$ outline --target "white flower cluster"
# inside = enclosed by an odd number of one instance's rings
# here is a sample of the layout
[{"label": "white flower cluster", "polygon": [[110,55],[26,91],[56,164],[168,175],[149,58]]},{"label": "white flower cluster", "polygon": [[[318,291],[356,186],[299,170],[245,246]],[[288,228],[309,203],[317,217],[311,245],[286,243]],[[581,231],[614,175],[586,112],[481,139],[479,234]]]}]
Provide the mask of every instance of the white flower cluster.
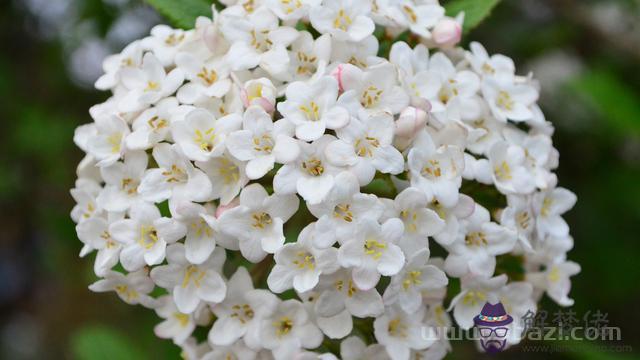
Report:
[{"label": "white flower cluster", "polygon": [[[449,310],[460,328],[468,329],[486,301],[501,301],[516,320],[533,310],[544,292],[561,305],[571,305],[569,277],[579,272],[579,265],[565,259],[574,242],[561,215],[575,205],[575,194],[556,186],[557,153],[550,138],[553,129],[536,105],[538,91],[531,77],[516,76],[513,61],[502,55],[489,56],[482,46],[473,42],[470,52],[452,46],[460,39],[460,20],[448,19],[438,1],[300,0],[226,1],[227,8],[210,19],[198,18],[195,30],[185,31],[161,25],[154,28],[150,36],[127,46],[121,53],[107,58],[97,88],[111,91],[113,96],[90,110],[94,122],[77,128],[74,141],[88,154],[79,166],[76,186],[71,192],[78,205],[71,211],[83,247],[81,256],[97,250],[94,271],[101,279],[90,286],[93,291],[115,291],[123,301],[154,309],[165,320],[154,329],[158,337],[174,339],[189,359],[293,359],[334,358],[338,351],[343,359],[441,359],[451,348],[440,329],[452,326]],[[394,42],[387,60],[379,56],[374,22],[385,27],[387,40],[407,29],[417,46]],[[210,327],[208,341],[198,343],[192,333],[197,326]],[[460,284],[459,294],[446,294],[450,280]],[[517,343],[519,332],[515,327],[509,343]]]}]

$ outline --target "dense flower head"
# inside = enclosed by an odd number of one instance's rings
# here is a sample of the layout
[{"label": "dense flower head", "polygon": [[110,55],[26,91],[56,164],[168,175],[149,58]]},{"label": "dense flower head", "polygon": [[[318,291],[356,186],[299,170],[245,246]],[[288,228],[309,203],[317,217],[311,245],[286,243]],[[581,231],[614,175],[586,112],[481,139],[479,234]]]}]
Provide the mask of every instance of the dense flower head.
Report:
[{"label": "dense flower head", "polygon": [[[463,17],[448,18],[437,1],[225,0],[226,9],[198,19],[193,30],[181,30],[162,25],[105,61],[105,74],[95,86],[112,92],[111,98],[91,108],[92,123],[78,127],[73,141],[87,154],[77,169],[78,179],[71,193],[77,203],[71,214],[82,246],[81,257],[96,251],[94,291],[114,291],[123,301],[154,309],[163,320],[154,330],[159,337],[172,339],[190,359],[323,358],[442,358],[451,349],[445,337],[424,338],[424,330],[457,326],[468,329],[486,301],[501,301],[516,320],[533,310],[544,293],[561,305],[569,306],[570,277],[581,271],[579,265],[566,259],[574,243],[562,215],[576,204],[575,194],[557,186],[558,153],[551,142],[553,128],[537,106],[538,86],[533,77],[517,75],[513,61],[504,55],[489,55],[482,45],[472,42],[468,51],[458,47]],[[198,327],[210,328],[208,339],[196,339],[192,332]],[[461,285],[455,294],[448,288],[452,282]],[[407,42],[393,40],[402,33]]]}]

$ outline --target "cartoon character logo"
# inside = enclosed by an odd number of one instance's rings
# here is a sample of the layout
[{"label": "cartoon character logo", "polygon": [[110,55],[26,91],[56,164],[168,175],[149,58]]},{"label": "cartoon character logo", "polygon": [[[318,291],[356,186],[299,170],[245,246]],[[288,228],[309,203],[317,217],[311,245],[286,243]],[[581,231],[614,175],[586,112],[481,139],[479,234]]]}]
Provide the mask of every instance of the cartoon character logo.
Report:
[{"label": "cartoon character logo", "polygon": [[513,322],[513,318],[509,315],[506,312],[503,305],[499,302],[496,304],[490,304],[488,301],[483,307],[480,314],[474,318],[474,323],[478,328],[480,335],[480,343],[482,347],[487,353],[492,354],[502,351],[506,345],[506,338],[509,328],[506,326]]}]

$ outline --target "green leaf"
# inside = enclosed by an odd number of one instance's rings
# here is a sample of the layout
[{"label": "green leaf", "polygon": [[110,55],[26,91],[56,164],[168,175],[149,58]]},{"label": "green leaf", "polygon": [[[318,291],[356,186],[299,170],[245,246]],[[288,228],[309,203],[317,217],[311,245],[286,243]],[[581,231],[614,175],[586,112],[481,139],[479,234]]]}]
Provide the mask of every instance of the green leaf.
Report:
[{"label": "green leaf", "polygon": [[192,29],[195,25],[195,21],[198,16],[210,16],[212,2],[205,0],[182,0],[178,1],[174,0],[144,0],[157,10],[161,14],[170,21],[173,26],[179,27],[185,29]]},{"label": "green leaf", "polygon": [[72,351],[75,359],[82,360],[109,360],[113,359],[126,360],[136,360],[146,358],[143,351],[138,348],[128,339],[123,335],[107,327],[98,325],[94,325],[85,327],[76,332],[71,340]]},{"label": "green leaf", "polygon": [[574,80],[569,85],[572,90],[585,97],[595,109],[614,127],[621,131],[629,131],[640,132],[640,96],[621,79],[611,72],[603,69],[597,69],[588,72]]},{"label": "green leaf", "polygon": [[485,18],[489,16],[494,7],[498,4],[500,0],[450,0],[444,6],[448,16],[454,17],[464,10],[465,16],[463,28],[464,33],[466,33],[480,24]]}]

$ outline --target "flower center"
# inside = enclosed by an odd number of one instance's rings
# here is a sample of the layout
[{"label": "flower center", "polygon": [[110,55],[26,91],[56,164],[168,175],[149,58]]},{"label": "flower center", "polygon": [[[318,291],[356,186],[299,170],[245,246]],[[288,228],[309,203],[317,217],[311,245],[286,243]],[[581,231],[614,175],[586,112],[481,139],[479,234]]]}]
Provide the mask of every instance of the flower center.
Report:
[{"label": "flower center", "polygon": [[392,320],[391,320],[388,325],[388,331],[391,336],[404,338],[407,337],[407,327],[402,321],[400,318],[396,318]]},{"label": "flower center", "polygon": [[240,172],[238,166],[231,161],[226,158],[222,157],[218,161],[218,173],[220,177],[222,177],[224,184],[227,185],[232,184],[237,182],[240,176]]},{"label": "flower center", "polygon": [[[351,278],[348,282],[347,292],[347,296],[351,298],[358,290],[355,286]],[[344,281],[342,280],[337,280],[335,283],[335,287],[338,291],[342,291],[344,287]]]},{"label": "flower center", "polygon": [[115,289],[116,293],[123,297],[128,301],[130,302],[138,298],[139,296],[138,292],[134,289],[129,288],[127,285],[121,284],[123,285],[119,285],[115,286]]},{"label": "flower center", "polygon": [[356,150],[356,154],[361,157],[373,157],[373,149],[379,147],[380,143],[378,139],[373,137],[366,136],[364,139],[357,139],[354,145]]},{"label": "flower center", "polygon": [[270,215],[269,214],[265,212],[260,212],[262,213],[254,213],[252,216],[253,221],[254,221],[252,225],[254,228],[264,229],[264,228],[272,223],[272,219]]},{"label": "flower center", "polygon": [[507,110],[513,110],[514,102],[511,97],[510,94],[504,91],[500,91],[497,96],[496,103],[499,107],[504,109]]},{"label": "flower center", "polygon": [[148,250],[152,248],[159,240],[156,229],[152,226],[146,226],[144,225],[140,227],[140,236],[138,240],[139,245]]},{"label": "flower center", "polygon": [[373,85],[369,85],[363,92],[360,101],[362,106],[366,108],[370,108],[375,106],[380,100],[384,91]]},{"label": "flower center", "polygon": [[544,201],[543,199],[543,204],[541,208],[540,213],[543,217],[547,217],[549,215],[551,207],[553,203],[553,199],[548,197],[545,197]]},{"label": "flower center", "polygon": [[384,250],[387,246],[386,244],[378,242],[377,240],[373,239],[368,239],[367,241],[366,239],[364,246],[364,250],[365,254],[369,255],[375,259],[377,260],[381,257]]},{"label": "flower center", "polygon": [[263,52],[268,50],[273,45],[272,41],[268,38],[269,30],[260,30],[262,31],[251,30],[250,34],[251,36],[251,45],[257,50]]},{"label": "flower center", "polygon": [[400,212],[400,214],[405,223],[405,227],[407,231],[412,233],[417,231],[417,227],[416,223],[418,215],[417,212],[412,212],[408,210],[404,210]]},{"label": "flower center", "polygon": [[521,229],[525,229],[525,230],[529,228],[531,221],[531,217],[528,211],[520,211],[516,216],[516,220]]},{"label": "flower center", "polygon": [[304,52],[298,51],[296,55],[299,64],[296,70],[297,74],[302,75],[307,74],[311,74],[315,72],[316,68],[315,64],[317,60],[317,56],[308,55]]},{"label": "flower center", "polygon": [[203,218],[198,221],[194,222],[191,223],[192,234],[193,232],[197,237],[201,237],[205,235],[208,237],[212,237],[212,230]]},{"label": "flower center", "polygon": [[296,260],[293,261],[293,264],[297,266],[299,269],[303,269],[307,268],[312,271],[315,267],[315,263],[314,256],[308,252],[304,251],[301,251],[296,254]]},{"label": "flower center", "polygon": [[138,182],[131,178],[125,178],[121,180],[121,189],[129,195],[132,195],[137,193]]},{"label": "flower center", "polygon": [[175,46],[179,44],[185,37],[185,35],[183,34],[175,35],[177,34],[173,33],[171,34],[165,38],[165,44],[169,46]]},{"label": "flower center", "polygon": [[310,175],[315,176],[319,176],[323,174],[324,172],[324,168],[322,163],[320,159],[314,158],[312,158],[304,162],[302,162],[302,166]]},{"label": "flower center", "polygon": [[171,169],[166,171],[162,172],[162,175],[166,177],[166,182],[172,183],[173,182],[184,182],[188,179],[187,178],[186,172],[176,165],[174,163],[171,167]]},{"label": "flower center", "polygon": [[261,152],[267,154],[271,154],[272,151],[274,146],[274,142],[272,137],[270,137],[272,136],[266,133],[259,137],[257,136],[253,138],[254,150],[258,152]]},{"label": "flower center", "polygon": [[410,22],[415,24],[417,21],[417,16],[414,10],[414,9],[407,5],[402,6],[403,10],[406,14],[410,21]]},{"label": "flower center", "polygon": [[147,87],[143,90],[146,91],[155,91],[159,89],[159,83],[154,81],[148,81],[147,83]]},{"label": "flower center", "polygon": [[199,146],[203,151],[209,152],[213,150],[215,142],[216,136],[214,128],[209,128],[203,132],[199,129],[194,131],[195,135],[194,140]]},{"label": "flower center", "polygon": [[182,284],[182,288],[186,288],[189,284],[193,282],[196,287],[200,287],[201,281],[205,277],[206,273],[205,271],[201,270],[195,265],[189,265],[186,269]]},{"label": "flower center", "polygon": [[319,107],[316,102],[312,101],[307,105],[303,105],[299,106],[299,110],[303,112],[309,121],[316,121],[320,120]]},{"label": "flower center", "polygon": [[346,14],[345,10],[341,8],[334,19],[334,28],[339,29],[343,31],[347,31],[347,29],[352,23],[352,19]]},{"label": "flower center", "polygon": [[442,176],[442,171],[439,160],[432,159],[427,161],[427,163],[423,168],[421,173],[424,177],[432,180],[436,180]]},{"label": "flower center", "polygon": [[474,306],[481,302],[485,301],[486,297],[485,293],[484,293],[480,291],[468,291],[463,298],[463,304],[467,305]]},{"label": "flower center", "polygon": [[496,176],[499,180],[504,181],[511,180],[512,178],[511,171],[510,167],[506,161],[503,161],[502,163],[494,168],[494,172]]},{"label": "flower center", "polygon": [[299,0],[280,0],[283,9],[286,14],[290,14],[294,12],[296,10],[302,7],[302,2]]},{"label": "flower center", "polygon": [[111,134],[107,139],[107,141],[111,147],[111,152],[115,154],[120,153],[121,150],[122,134],[121,132]]},{"label": "flower center", "polygon": [[289,317],[285,316],[284,316],[279,320],[274,322],[273,325],[275,327],[277,336],[280,337],[286,335],[292,330],[293,326],[293,322]]},{"label": "flower center", "polygon": [[243,324],[253,319],[254,315],[255,315],[254,311],[249,304],[243,304],[241,305],[237,304],[232,306],[233,314],[232,312],[231,317],[235,318]]},{"label": "flower center", "polygon": [[185,327],[188,325],[189,321],[189,315],[178,312],[174,312],[173,316],[178,322],[180,326],[184,328]]},{"label": "flower center", "polygon": [[203,67],[201,71],[197,75],[197,77],[203,80],[206,84],[210,86],[214,84],[217,80],[218,76],[216,71],[212,69],[213,70],[210,70],[205,67]]},{"label": "flower center", "polygon": [[465,237],[465,245],[468,246],[478,246],[485,245],[485,247],[488,243],[486,236],[484,232],[469,232]]},{"label": "flower center", "polygon": [[350,209],[350,204],[339,204],[335,206],[334,211],[334,216],[342,219],[347,222],[352,222],[354,216],[351,210]]},{"label": "flower center", "polygon": [[151,129],[152,128],[155,132],[161,129],[166,128],[168,124],[167,120],[163,119],[160,119],[159,116],[154,116],[148,120],[147,123]]},{"label": "flower center", "polygon": [[403,281],[402,283],[404,290],[408,290],[412,285],[418,285],[422,283],[421,279],[419,278],[422,273],[421,271],[415,270],[407,273],[407,275]]}]

